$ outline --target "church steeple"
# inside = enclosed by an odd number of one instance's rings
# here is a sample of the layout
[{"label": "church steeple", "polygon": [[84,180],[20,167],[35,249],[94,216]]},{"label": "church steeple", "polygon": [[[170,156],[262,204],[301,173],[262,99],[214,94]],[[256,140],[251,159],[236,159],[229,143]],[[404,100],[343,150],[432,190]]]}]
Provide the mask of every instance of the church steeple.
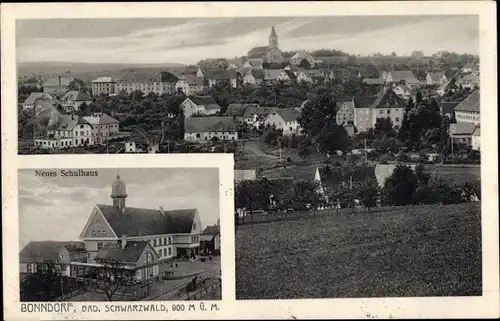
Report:
[{"label": "church steeple", "polygon": [[273,48],[278,48],[278,37],[275,30],[274,26],[272,26],[272,27],[269,38],[269,46]]},{"label": "church steeple", "polygon": [[127,196],[125,183],[121,180],[119,175],[117,175],[117,179],[113,182],[112,187],[111,197],[113,200],[113,206],[118,209],[118,210],[123,211],[125,207],[125,200]]}]

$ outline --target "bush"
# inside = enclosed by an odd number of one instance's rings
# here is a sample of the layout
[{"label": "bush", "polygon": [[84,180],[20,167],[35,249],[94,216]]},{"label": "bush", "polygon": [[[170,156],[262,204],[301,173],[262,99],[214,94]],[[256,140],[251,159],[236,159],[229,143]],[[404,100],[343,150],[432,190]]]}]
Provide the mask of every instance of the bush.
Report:
[{"label": "bush", "polygon": [[292,161],[291,157],[288,156],[286,160],[288,161],[286,162],[292,162]]},{"label": "bush", "polygon": [[397,158],[398,161],[403,162],[410,162],[411,160],[408,154],[404,153],[400,153]]},{"label": "bush", "polygon": [[393,158],[390,154],[383,154],[379,156],[379,162],[382,164],[388,164],[389,161],[393,161],[394,160],[394,156]]}]

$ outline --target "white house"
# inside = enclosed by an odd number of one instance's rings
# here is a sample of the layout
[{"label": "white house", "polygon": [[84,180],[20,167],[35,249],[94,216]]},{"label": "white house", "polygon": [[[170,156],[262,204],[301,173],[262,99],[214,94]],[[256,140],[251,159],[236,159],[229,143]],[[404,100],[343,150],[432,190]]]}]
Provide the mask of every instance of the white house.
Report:
[{"label": "white house", "polygon": [[300,113],[293,108],[287,108],[283,109],[278,109],[268,114],[264,122],[265,126],[273,126],[278,129],[282,130],[284,135],[289,135],[293,134],[300,135],[301,133],[301,128],[298,122],[298,120]]},{"label": "white house", "polygon": [[458,86],[462,86],[464,88],[468,88],[471,90],[475,89],[480,87],[480,79],[478,75],[472,73],[464,76],[456,81],[456,85]]},{"label": "white house", "polygon": [[37,102],[37,101],[42,100],[53,101],[54,99],[52,96],[46,93],[42,92],[32,92],[28,97],[22,104],[22,108],[25,110],[32,110],[34,109]]},{"label": "white house", "polygon": [[474,129],[472,134],[471,141],[472,149],[479,151],[480,151],[480,142],[481,138],[480,129],[480,125],[478,124]]},{"label": "white house", "polygon": [[108,115],[104,113],[94,113],[90,116],[85,116],[82,118],[92,125],[92,134],[93,140],[95,144],[102,144],[115,135],[119,133],[119,121]]},{"label": "white house", "polygon": [[112,77],[99,77],[91,82],[91,88],[92,94],[93,96],[97,96],[101,94],[101,93],[106,94],[114,94],[115,92],[115,86],[116,82],[114,81]]},{"label": "white house", "polygon": [[436,85],[441,86],[444,84],[448,83],[448,80],[444,72],[440,71],[435,71],[437,72],[428,72],[426,75],[426,84],[429,85]]},{"label": "white house", "polygon": [[238,136],[236,123],[233,117],[229,116],[214,116],[210,117],[185,117],[185,129],[184,140],[191,142],[208,142],[214,140],[231,140],[233,141],[238,140]]},{"label": "white house", "polygon": [[190,86],[188,82],[184,79],[180,79],[175,82],[174,88],[176,92],[182,91],[185,95],[189,95],[190,93]]},{"label": "white house", "polygon": [[304,59],[309,63],[309,67],[314,67],[314,64],[315,60],[313,56],[307,52],[305,51],[300,51],[296,53],[289,59],[290,64],[298,66],[298,65],[302,65],[301,64]]},{"label": "white house", "polygon": [[67,113],[70,113],[75,111],[79,111],[82,104],[84,104],[88,105],[92,102],[92,98],[88,92],[80,91],[70,91],[65,94],[61,100],[62,104],[62,106]]},{"label": "white house", "polygon": [[473,63],[468,63],[460,70],[464,73],[475,73],[479,70],[478,66]]},{"label": "white house", "polygon": [[243,117],[244,122],[248,125],[260,129],[265,126],[265,120],[267,116],[271,113],[276,111],[279,107],[262,107],[258,106],[248,106],[245,110]]},{"label": "white house", "polygon": [[92,125],[82,117],[71,114],[72,115],[59,115],[58,119],[53,123],[48,124],[46,136],[42,137],[35,137],[34,140],[35,147],[46,149],[57,149],[71,147],[77,147],[91,145],[95,144],[92,134]]},{"label": "white house", "polygon": [[181,103],[180,107],[183,109],[185,117],[190,117],[193,115],[214,115],[219,112],[221,108],[215,101],[211,96],[189,96]]},{"label": "white house", "polygon": [[266,69],[268,70],[264,70],[264,81],[270,83],[276,82],[279,81],[283,81],[285,82],[290,80],[289,74],[284,70],[282,69]]},{"label": "white house", "polygon": [[138,126],[125,143],[125,153],[151,153],[153,154],[159,151],[159,137],[156,135],[148,133],[147,131]]},{"label": "white house", "polygon": [[480,123],[480,90],[476,90],[471,93],[459,104],[455,108],[455,116],[457,123],[460,122],[478,124]]}]

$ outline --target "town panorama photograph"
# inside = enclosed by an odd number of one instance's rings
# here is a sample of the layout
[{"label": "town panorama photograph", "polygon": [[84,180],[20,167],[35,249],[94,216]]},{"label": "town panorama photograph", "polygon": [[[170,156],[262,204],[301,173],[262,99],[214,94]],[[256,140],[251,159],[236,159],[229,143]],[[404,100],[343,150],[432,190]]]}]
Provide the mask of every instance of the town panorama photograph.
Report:
[{"label": "town panorama photograph", "polygon": [[480,98],[479,15],[363,16],[192,18],[67,19],[16,20],[16,42],[18,93],[18,154],[55,154],[230,153],[234,155],[236,264],[236,299],[287,299],[308,298],[426,296],[481,296],[482,288],[480,141]]}]

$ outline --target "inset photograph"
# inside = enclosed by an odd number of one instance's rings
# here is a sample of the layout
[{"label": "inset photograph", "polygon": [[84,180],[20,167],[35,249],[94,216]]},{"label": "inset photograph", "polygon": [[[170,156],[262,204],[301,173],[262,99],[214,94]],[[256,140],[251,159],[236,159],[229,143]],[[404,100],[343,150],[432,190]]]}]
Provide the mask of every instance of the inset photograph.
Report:
[{"label": "inset photograph", "polygon": [[219,168],[126,168],[114,169],[94,168],[90,169],[31,169],[19,170],[19,243],[20,301],[99,301],[204,300],[221,300],[221,262],[219,206]]}]

